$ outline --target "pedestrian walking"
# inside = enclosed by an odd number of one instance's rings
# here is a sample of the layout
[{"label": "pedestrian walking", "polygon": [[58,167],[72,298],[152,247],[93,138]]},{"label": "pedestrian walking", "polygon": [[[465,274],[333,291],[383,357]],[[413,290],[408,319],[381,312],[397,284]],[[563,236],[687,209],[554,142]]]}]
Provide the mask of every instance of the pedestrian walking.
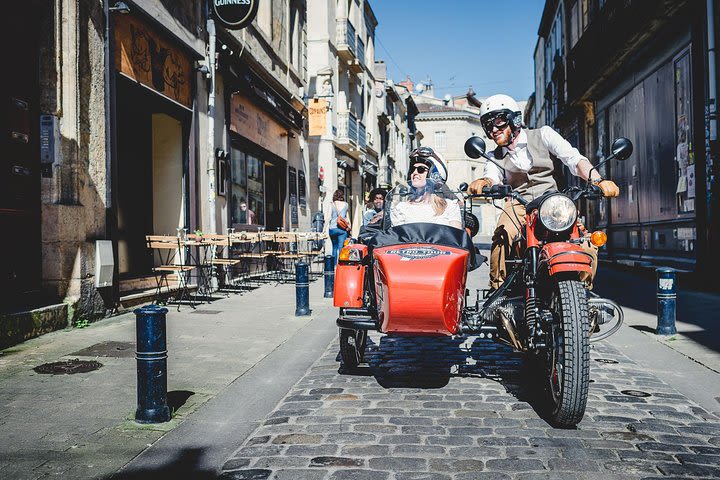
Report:
[{"label": "pedestrian walking", "polygon": [[326,223],[328,226],[328,231],[332,244],[332,253],[334,260],[334,264],[337,265],[339,252],[348,236],[351,229],[351,223],[348,216],[349,206],[345,199],[344,193],[340,188],[334,192],[329,213],[329,219]]}]

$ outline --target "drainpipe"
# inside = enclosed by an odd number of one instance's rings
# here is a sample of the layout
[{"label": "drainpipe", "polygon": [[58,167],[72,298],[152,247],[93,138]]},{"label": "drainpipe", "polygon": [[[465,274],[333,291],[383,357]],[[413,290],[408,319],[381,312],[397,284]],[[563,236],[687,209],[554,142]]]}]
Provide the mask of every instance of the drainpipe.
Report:
[{"label": "drainpipe", "polygon": [[716,171],[715,161],[717,144],[717,84],[716,79],[717,73],[716,69],[714,15],[714,0],[706,0],[707,36],[708,78],[708,87],[707,110],[706,115],[709,133],[709,141],[706,142],[706,182],[707,190],[706,195],[707,215],[709,242],[709,246],[716,241],[714,233],[717,227],[711,228],[714,222],[713,201],[712,197],[715,184],[714,172]]},{"label": "drainpipe", "polygon": [[207,155],[208,195],[208,200],[209,218],[208,229],[210,233],[216,233],[215,190],[215,152],[214,147],[215,125],[215,82],[216,64],[215,60],[216,52],[216,33],[214,21],[208,14],[207,26],[208,38],[208,66],[210,73],[210,83],[208,97],[208,132]]},{"label": "drainpipe", "polygon": [[714,24],[715,20],[714,13],[714,0],[707,0],[707,10],[708,54],[708,114],[710,129],[710,138],[711,142],[717,141],[717,91],[716,74],[715,37]]}]

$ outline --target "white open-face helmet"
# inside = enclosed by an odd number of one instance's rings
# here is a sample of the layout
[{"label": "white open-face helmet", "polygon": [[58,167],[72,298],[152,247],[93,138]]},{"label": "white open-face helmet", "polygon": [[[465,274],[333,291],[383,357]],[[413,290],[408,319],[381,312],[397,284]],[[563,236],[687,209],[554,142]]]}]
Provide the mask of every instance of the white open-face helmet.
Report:
[{"label": "white open-face helmet", "polygon": [[489,137],[491,137],[492,125],[499,116],[508,121],[514,133],[518,132],[522,126],[522,112],[516,101],[508,95],[501,94],[497,94],[489,97],[483,101],[480,110],[481,122],[484,130]]},{"label": "white open-face helmet", "polygon": [[428,177],[427,178],[436,182],[444,183],[447,181],[448,171],[445,160],[440,153],[435,151],[429,147],[420,147],[410,152],[410,170],[408,173],[408,180],[412,172],[413,164],[421,162],[427,165],[429,169]]}]

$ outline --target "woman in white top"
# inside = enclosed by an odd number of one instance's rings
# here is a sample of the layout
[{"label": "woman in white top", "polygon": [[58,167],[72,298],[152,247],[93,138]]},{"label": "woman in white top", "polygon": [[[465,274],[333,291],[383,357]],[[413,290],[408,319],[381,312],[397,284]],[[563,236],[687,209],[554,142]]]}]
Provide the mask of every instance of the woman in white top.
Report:
[{"label": "woman in white top", "polygon": [[391,222],[393,226],[411,223],[434,223],[462,229],[460,208],[456,200],[448,199],[441,195],[439,189],[447,179],[447,168],[440,155],[427,146],[412,151],[410,155],[410,170],[408,176],[409,184],[409,195],[407,200],[394,203],[391,209]]}]

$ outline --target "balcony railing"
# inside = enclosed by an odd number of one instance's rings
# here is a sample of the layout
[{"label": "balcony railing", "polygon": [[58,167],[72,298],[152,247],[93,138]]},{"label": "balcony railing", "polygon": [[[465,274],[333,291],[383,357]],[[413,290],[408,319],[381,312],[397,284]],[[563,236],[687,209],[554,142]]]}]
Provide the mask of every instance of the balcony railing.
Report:
[{"label": "balcony railing", "polygon": [[364,149],[366,148],[366,143],[367,139],[366,136],[367,134],[365,125],[361,122],[357,122],[358,138],[358,142],[359,148]]},{"label": "balcony railing", "polygon": [[363,41],[358,38],[357,40],[357,44],[356,55],[359,62],[364,65],[365,63],[365,46]]},{"label": "balcony railing", "polygon": [[346,60],[352,60],[357,55],[357,38],[355,29],[351,23],[345,19],[339,19],[336,23],[336,45],[339,55]]},{"label": "balcony railing", "polygon": [[365,125],[357,119],[357,117],[351,112],[338,112],[337,117],[337,139],[338,143],[342,144],[355,146],[359,149],[365,150],[367,146],[367,134]]}]

